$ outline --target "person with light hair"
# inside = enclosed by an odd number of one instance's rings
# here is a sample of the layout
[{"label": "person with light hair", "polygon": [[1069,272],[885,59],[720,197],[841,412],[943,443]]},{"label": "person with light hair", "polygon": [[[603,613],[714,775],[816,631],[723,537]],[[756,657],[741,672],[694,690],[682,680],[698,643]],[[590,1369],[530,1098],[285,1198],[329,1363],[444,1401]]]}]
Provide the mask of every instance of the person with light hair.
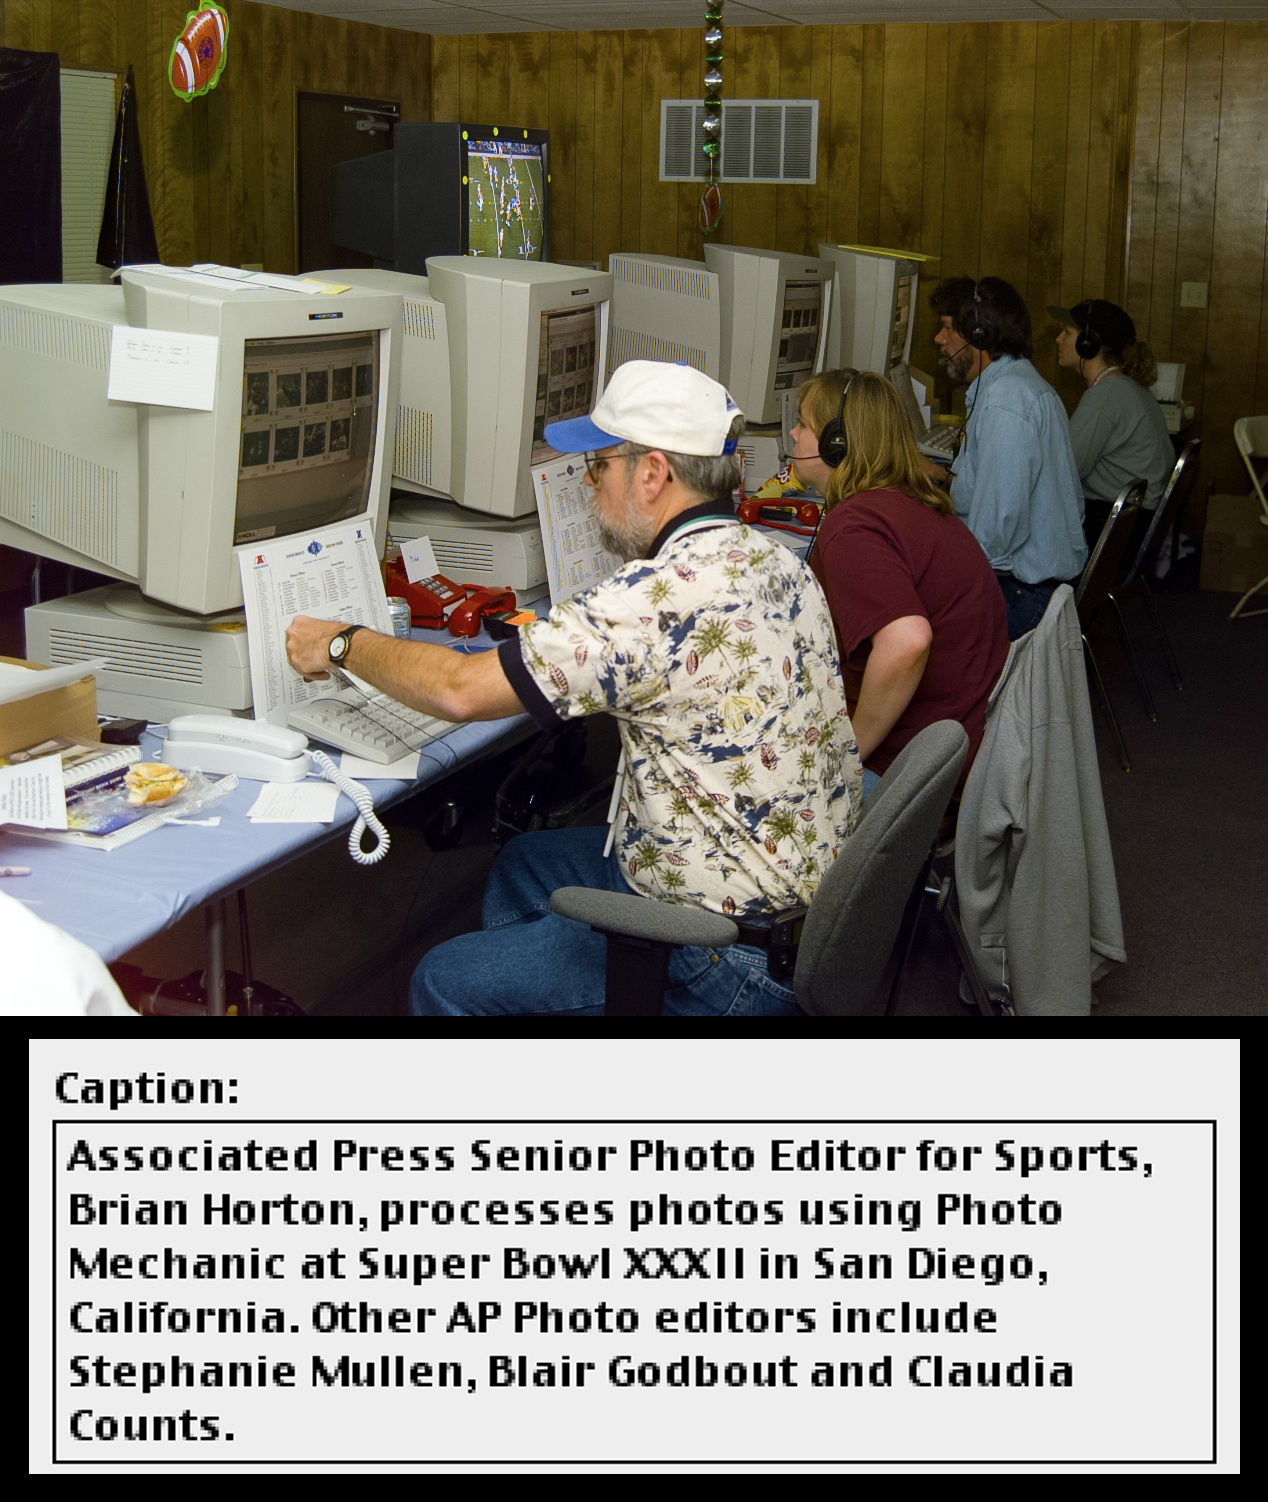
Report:
[{"label": "person with light hair", "polygon": [[848,707],[863,764],[865,797],[905,744],[925,727],[943,718],[960,721],[970,739],[960,783],[962,787],[983,734],[988,698],[1007,658],[1009,643],[1005,601],[983,548],[954,510],[952,500],[927,474],[901,399],[889,381],[874,373],[839,369],[812,378],[801,387],[799,425],[793,429],[794,460],[823,484],[827,504],[810,561],[826,592],[836,626]]},{"label": "person with light hair", "polygon": [[1060,367],[1077,371],[1087,386],[1070,421],[1071,441],[1085,497],[1084,527],[1089,549],[1095,546],[1117,496],[1133,479],[1145,479],[1148,487],[1135,530],[1124,553],[1124,564],[1129,564],[1144,537],[1175,464],[1175,455],[1161,406],[1149,389],[1157,380],[1157,362],[1148,344],[1137,336],[1133,321],[1121,307],[1102,299],[1086,299],[1069,310],[1050,306],[1047,311],[1062,326],[1056,340]]}]

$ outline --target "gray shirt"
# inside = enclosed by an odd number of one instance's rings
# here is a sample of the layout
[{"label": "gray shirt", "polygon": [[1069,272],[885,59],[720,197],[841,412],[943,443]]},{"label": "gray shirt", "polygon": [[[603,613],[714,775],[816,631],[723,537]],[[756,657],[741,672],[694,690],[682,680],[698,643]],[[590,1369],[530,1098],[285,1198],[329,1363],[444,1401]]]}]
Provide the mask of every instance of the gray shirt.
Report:
[{"label": "gray shirt", "polygon": [[1144,509],[1155,510],[1175,463],[1175,456],[1161,407],[1150,391],[1122,373],[1104,377],[1085,392],[1070,422],[1070,436],[1085,496],[1112,502],[1131,480],[1142,477],[1148,483]]}]

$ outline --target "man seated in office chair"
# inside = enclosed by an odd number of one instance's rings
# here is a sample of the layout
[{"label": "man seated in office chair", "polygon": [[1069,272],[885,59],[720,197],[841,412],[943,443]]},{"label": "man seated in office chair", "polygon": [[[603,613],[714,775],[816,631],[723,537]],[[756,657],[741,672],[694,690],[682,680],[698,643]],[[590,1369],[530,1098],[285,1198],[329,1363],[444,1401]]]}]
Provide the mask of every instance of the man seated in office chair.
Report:
[{"label": "man seated in office chair", "polygon": [[[611,848],[601,828],[564,829],[521,835],[502,850],[485,891],[482,932],[453,939],[426,954],[412,980],[410,1009],[417,1015],[602,1015],[606,951],[603,936],[550,912],[551,892],[572,884],[700,905],[757,927],[769,916],[806,904],[857,820],[862,772],[845,701],[831,618],[819,584],[796,555],[738,522],[731,499],[741,473],[737,445],[744,419],[723,387],[690,367],[634,360],[618,368],[591,416],[548,426],[545,438],[562,452],[584,452],[605,542],[629,561],[608,579],[563,603],[494,652],[472,656],[298,617],[287,634],[288,655],[297,671],[316,677],[331,666],[330,644],[349,669],[405,703],[450,720],[493,719],[527,710],[544,729],[585,714],[612,712],[620,722],[625,780]],[[792,989],[772,979],[759,942],[719,950],[679,949],[671,959],[663,1012],[668,1015],[800,1015]]]},{"label": "man seated in office chair", "polygon": [[1002,279],[958,277],[941,281],[929,299],[941,325],[934,341],[942,352],[940,362],[957,384],[968,384],[963,440],[952,470],[951,493],[955,510],[982,544],[1004,594],[1010,640],[1037,626],[1056,585],[1078,577],[1089,555],[1082,530],[1083,498],[1065,411],[1056,392],[1032,366],[1031,318],[1018,291]]}]

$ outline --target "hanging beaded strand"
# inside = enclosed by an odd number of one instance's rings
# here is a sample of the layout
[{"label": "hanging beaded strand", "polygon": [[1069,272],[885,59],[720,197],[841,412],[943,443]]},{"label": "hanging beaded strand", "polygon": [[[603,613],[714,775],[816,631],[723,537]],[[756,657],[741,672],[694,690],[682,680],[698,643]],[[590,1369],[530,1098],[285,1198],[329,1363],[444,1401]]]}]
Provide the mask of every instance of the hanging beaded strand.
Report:
[{"label": "hanging beaded strand", "polygon": [[700,201],[699,218],[701,230],[707,235],[716,229],[722,214],[722,195],[716,179],[719,164],[721,132],[722,40],[722,0],[706,0],[705,17],[705,93],[702,129],[704,139],[701,149],[709,164],[709,186]]}]

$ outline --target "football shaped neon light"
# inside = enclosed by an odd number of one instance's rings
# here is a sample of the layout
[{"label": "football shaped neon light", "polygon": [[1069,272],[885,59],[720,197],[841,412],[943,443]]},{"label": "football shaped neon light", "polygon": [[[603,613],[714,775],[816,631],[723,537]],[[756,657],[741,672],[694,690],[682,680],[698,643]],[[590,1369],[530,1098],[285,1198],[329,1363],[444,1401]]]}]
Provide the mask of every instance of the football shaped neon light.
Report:
[{"label": "football shaped neon light", "polygon": [[169,80],[174,92],[187,102],[215,88],[223,69],[229,22],[226,12],[211,0],[200,8],[187,14],[185,26],[173,45],[169,60]]}]

